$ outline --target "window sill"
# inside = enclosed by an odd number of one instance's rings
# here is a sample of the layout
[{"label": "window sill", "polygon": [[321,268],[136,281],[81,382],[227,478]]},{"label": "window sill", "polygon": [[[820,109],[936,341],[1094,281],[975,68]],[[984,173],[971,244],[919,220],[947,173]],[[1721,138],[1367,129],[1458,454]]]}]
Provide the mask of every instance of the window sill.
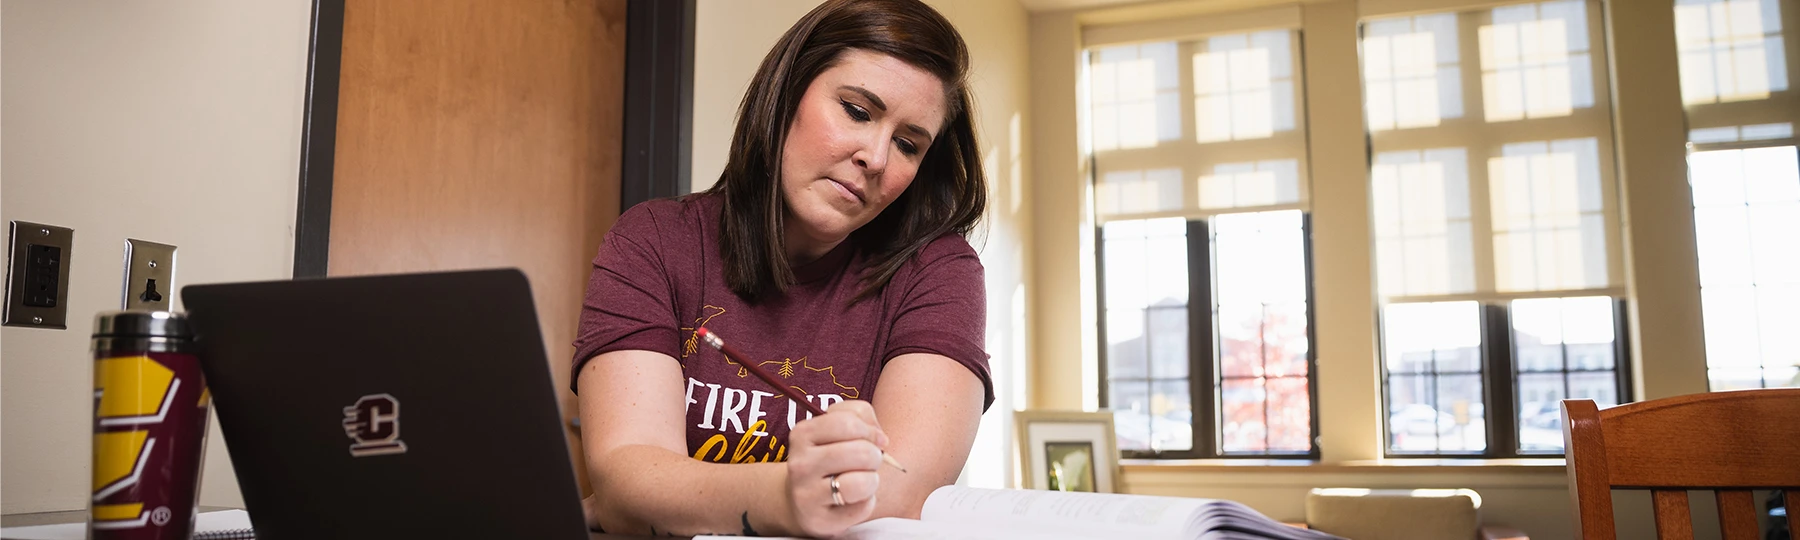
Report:
[{"label": "window sill", "polygon": [[1191,459],[1179,460],[1121,459],[1120,464],[1121,473],[1204,472],[1292,472],[1315,473],[1429,473],[1433,472],[1482,473],[1491,472],[1565,474],[1565,461],[1561,458],[1475,459],[1457,459],[1405,458],[1401,459],[1361,460],[1329,463],[1294,459]]}]

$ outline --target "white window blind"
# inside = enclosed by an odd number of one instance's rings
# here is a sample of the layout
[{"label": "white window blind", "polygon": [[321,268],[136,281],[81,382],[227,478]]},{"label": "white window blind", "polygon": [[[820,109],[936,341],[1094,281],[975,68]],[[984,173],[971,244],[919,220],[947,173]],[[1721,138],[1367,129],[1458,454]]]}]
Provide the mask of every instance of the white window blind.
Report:
[{"label": "white window blind", "polygon": [[1690,130],[1690,142],[1710,151],[1721,145],[1740,147],[1792,142],[1794,125],[1800,122],[1800,92],[1791,87],[1790,74],[1797,45],[1785,36],[1785,28],[1792,25],[1794,4],[1771,0],[1677,0],[1675,7],[1676,35],[1682,95]]},{"label": "white window blind", "polygon": [[1298,10],[1292,7],[1224,18],[1273,29],[1226,31],[1217,20],[1198,19],[1083,30],[1090,45],[1086,52],[1088,146],[1093,160],[1096,211],[1100,222],[1165,217],[1201,218],[1219,213],[1306,208],[1307,174],[1304,112],[1300,98],[1303,85],[1298,53]]},{"label": "white window blind", "polygon": [[1386,301],[1491,300],[1585,292],[1610,295],[1623,285],[1617,196],[1605,65],[1597,3],[1572,0],[1510,5],[1474,11],[1372,19],[1363,28],[1363,67],[1368,127],[1372,147],[1371,190],[1379,292]]}]

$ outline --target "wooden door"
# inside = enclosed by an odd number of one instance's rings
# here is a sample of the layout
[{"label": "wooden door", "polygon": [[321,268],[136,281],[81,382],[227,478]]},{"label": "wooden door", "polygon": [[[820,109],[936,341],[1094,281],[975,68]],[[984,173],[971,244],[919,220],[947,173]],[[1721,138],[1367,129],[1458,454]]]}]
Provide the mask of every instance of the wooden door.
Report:
[{"label": "wooden door", "polygon": [[[345,5],[327,274],[334,276],[517,266],[529,277],[566,424],[578,409],[568,388],[571,347],[592,258],[603,235],[617,217],[619,208],[626,0],[349,0]],[[579,436],[570,431],[570,458],[580,464]],[[584,467],[576,466],[584,494],[587,490]]]}]

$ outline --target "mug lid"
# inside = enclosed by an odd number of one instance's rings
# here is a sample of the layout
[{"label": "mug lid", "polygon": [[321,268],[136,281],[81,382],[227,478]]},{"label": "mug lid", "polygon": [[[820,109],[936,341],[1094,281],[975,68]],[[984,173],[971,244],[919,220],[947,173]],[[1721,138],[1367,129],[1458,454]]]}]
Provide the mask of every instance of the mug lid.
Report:
[{"label": "mug lid", "polygon": [[178,312],[137,310],[103,312],[97,315],[93,337],[159,337],[183,339],[192,339],[192,332],[185,315]]}]

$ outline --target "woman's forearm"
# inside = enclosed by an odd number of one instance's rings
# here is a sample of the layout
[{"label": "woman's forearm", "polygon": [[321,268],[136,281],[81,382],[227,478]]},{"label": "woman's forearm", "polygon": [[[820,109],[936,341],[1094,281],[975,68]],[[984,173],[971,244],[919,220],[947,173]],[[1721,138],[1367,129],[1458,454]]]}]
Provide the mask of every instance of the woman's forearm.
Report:
[{"label": "woman's forearm", "polygon": [[699,461],[653,445],[625,445],[587,459],[600,526],[610,533],[695,535],[699,534],[758,535],[796,535],[787,495],[785,463],[721,464]]}]

